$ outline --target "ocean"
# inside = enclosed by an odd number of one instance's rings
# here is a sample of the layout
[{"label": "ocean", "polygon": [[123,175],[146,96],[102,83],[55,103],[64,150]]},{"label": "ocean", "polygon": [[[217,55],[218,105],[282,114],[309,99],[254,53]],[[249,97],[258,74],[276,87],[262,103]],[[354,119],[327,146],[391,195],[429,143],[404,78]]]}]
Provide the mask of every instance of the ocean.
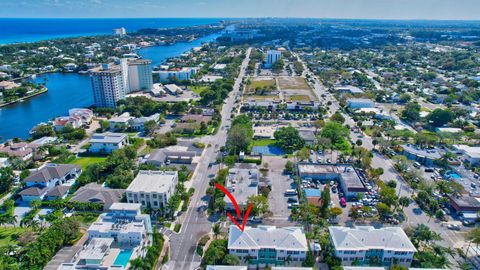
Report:
[{"label": "ocean", "polygon": [[82,36],[104,35],[112,33],[112,29],[116,28],[125,27],[128,33],[144,28],[170,28],[217,23],[223,19],[217,18],[131,18],[125,19],[121,18],[89,19],[50,19],[28,18],[0,18],[0,44],[9,44],[23,42],[33,42],[43,40],[59,38]]}]

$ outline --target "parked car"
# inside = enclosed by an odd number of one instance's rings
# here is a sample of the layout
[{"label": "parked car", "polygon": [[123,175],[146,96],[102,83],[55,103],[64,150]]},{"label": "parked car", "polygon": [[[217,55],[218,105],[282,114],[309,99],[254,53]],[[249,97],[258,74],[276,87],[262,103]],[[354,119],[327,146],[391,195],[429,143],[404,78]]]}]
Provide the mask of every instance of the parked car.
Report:
[{"label": "parked car", "polygon": [[448,224],[447,227],[448,229],[453,230],[460,231],[460,226],[457,224]]}]

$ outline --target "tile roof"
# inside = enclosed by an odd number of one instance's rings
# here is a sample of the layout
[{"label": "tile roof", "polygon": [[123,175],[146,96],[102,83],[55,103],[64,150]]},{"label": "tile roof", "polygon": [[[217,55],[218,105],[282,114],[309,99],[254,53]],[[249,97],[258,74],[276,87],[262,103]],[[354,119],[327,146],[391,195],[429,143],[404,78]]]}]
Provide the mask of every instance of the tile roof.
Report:
[{"label": "tile roof", "polygon": [[52,179],[58,179],[62,178],[74,169],[79,170],[82,168],[76,165],[68,164],[49,164],[44,167],[34,172],[23,180],[26,182],[32,182],[43,183],[47,182]]},{"label": "tile roof", "polygon": [[67,193],[69,192],[70,186],[59,185],[59,186],[54,187],[54,188],[47,192],[46,196],[49,197],[62,197]]}]

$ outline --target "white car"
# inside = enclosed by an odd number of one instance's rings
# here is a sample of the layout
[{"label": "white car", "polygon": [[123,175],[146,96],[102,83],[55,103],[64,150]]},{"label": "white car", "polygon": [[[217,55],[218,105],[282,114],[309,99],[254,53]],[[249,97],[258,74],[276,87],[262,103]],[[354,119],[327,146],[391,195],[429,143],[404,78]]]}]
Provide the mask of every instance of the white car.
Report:
[{"label": "white car", "polygon": [[457,224],[448,224],[447,227],[448,229],[453,230],[459,231],[460,230],[460,226]]}]

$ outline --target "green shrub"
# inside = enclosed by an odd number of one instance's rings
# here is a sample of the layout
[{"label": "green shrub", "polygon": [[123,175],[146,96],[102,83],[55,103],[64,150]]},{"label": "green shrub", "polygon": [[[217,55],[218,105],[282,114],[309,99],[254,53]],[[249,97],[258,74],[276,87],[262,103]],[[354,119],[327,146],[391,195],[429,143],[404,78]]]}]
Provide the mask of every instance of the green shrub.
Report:
[{"label": "green shrub", "polygon": [[177,223],[174,228],[174,231],[178,233],[180,230],[182,225],[178,223]]}]

